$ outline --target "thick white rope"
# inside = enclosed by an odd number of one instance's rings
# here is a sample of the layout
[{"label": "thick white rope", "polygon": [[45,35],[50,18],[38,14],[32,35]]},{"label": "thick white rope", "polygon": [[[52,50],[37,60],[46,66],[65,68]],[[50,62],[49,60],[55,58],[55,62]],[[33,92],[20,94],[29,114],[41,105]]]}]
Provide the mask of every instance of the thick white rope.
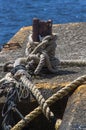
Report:
[{"label": "thick white rope", "polygon": [[61,65],[64,66],[62,65],[69,66],[86,66],[86,60],[79,60],[75,59],[77,60],[60,60],[60,65]]},{"label": "thick white rope", "polygon": [[45,65],[45,56],[42,54],[41,53],[39,63],[34,72],[35,75],[39,74],[39,73],[44,65]]},{"label": "thick white rope", "polygon": [[35,85],[33,85],[31,81],[28,79],[27,78],[25,75],[23,76],[21,76],[20,80],[22,81],[25,86],[27,86],[32,93],[34,95],[38,102],[41,107],[41,108],[43,111],[43,112],[48,119],[48,120],[53,118],[54,116],[54,115],[50,110],[50,109],[45,101],[44,97],[42,96],[40,92]]}]

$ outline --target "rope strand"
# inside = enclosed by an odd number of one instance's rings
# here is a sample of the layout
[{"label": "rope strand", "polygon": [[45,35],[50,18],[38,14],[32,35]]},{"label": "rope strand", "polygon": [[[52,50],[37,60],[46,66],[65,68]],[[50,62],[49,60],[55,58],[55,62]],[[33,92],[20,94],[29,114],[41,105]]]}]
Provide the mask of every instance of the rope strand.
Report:
[{"label": "rope strand", "polygon": [[70,66],[86,66],[86,61],[84,60],[60,60],[60,63],[63,67],[63,65]]},{"label": "rope strand", "polygon": [[26,87],[27,85],[28,87],[37,100],[39,104],[40,105],[42,110],[43,110],[43,112],[48,119],[48,120],[54,117],[54,115],[50,110],[50,109],[45,101],[45,100],[41,94],[40,92],[35,85],[33,85],[29,79],[26,79],[28,78],[24,75],[23,77],[22,75],[20,79]]}]

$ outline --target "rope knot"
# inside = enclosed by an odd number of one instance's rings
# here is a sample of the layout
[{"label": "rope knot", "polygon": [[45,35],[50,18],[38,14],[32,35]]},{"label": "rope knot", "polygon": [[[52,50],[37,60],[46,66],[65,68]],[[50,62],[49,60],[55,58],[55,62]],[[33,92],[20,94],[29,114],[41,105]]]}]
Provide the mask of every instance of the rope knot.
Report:
[{"label": "rope knot", "polygon": [[20,70],[25,70],[26,72],[26,69],[24,65],[19,65],[15,66],[11,71],[11,74],[14,75],[15,75],[16,72]]},{"label": "rope knot", "polygon": [[25,75],[30,78],[31,76],[27,73],[26,68],[24,65],[19,65],[15,66],[11,71],[12,76],[13,75],[16,80],[19,80],[22,75]]}]

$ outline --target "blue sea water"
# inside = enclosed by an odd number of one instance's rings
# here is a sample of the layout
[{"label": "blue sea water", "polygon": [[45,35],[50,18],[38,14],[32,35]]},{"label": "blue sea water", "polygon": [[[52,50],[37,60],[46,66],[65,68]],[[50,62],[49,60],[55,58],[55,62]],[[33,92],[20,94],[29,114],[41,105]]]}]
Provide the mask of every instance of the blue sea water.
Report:
[{"label": "blue sea water", "polygon": [[53,23],[61,23],[78,22],[86,22],[86,0],[51,0],[0,0],[0,45],[2,45],[6,43],[21,27],[26,26],[32,25],[32,19],[35,17],[37,17],[44,20],[52,19],[53,21]]}]

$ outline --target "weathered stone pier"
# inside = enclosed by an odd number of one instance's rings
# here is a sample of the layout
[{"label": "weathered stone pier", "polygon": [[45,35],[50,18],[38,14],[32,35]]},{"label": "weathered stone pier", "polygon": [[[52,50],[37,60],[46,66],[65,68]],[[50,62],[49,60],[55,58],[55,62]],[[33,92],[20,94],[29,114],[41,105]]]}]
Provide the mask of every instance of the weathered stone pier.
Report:
[{"label": "weathered stone pier", "polygon": [[[70,23],[68,24],[61,24],[53,25],[53,29],[52,31],[57,34],[57,49],[56,47],[55,57],[59,59],[60,60],[86,60],[86,23]],[[86,130],[86,83],[84,83],[84,84],[78,87],[72,94],[68,95],[63,98],[59,100],[51,106],[51,108],[54,113],[56,117],[62,119],[62,123],[59,129],[60,130]],[[55,63],[58,70],[58,74],[51,74],[46,72],[36,77],[34,83],[35,81],[36,85],[42,93],[45,98],[46,99],[59,90],[70,83],[70,82],[83,75],[86,75],[86,66],[58,66],[57,63],[58,62],[56,59]],[[23,27],[14,35],[4,47],[0,53],[0,79],[7,73],[3,72],[3,64],[9,61],[13,61],[19,57],[23,57],[25,55],[25,51],[28,35],[29,37],[30,32],[32,29],[32,27]],[[30,130],[51,130],[53,129],[50,124],[44,116],[42,113],[41,115],[32,121],[29,125]],[[32,101],[30,105],[26,102],[24,102],[20,103],[18,107],[23,114],[24,115],[28,114],[31,111],[36,107],[38,106],[36,102]],[[0,100],[0,114],[1,116],[1,111],[4,103],[5,101],[5,97],[3,96]],[[2,118],[0,115],[0,123],[1,125]],[[20,120],[20,118],[16,118],[16,122]],[[23,128],[27,130],[28,128]]]}]

